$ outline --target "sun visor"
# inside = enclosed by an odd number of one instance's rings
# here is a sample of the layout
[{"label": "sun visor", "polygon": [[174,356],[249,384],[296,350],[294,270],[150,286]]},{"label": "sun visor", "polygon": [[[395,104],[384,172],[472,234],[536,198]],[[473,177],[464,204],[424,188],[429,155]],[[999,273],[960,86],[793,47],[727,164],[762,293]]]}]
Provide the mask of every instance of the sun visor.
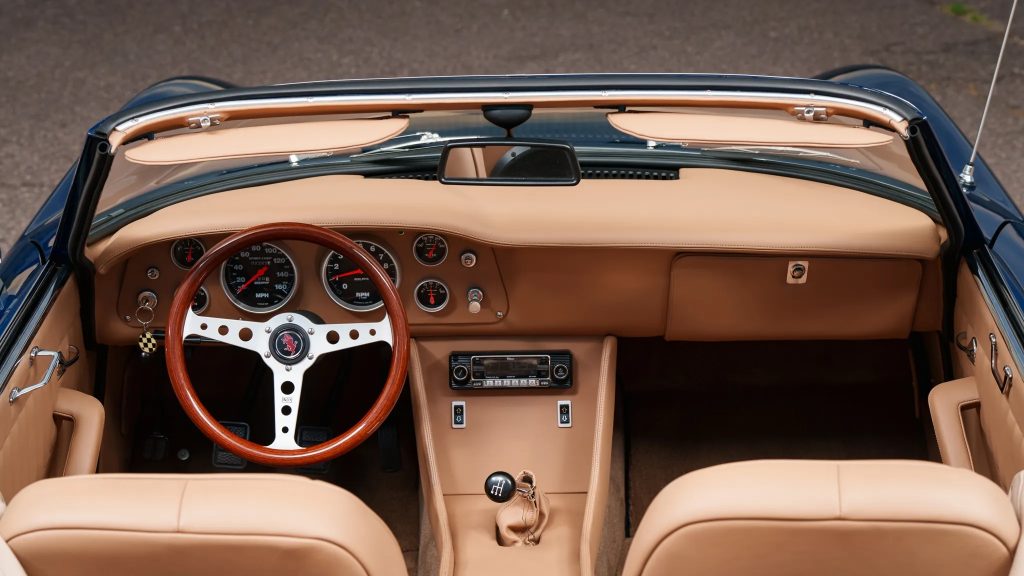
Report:
[{"label": "sun visor", "polygon": [[606,115],[609,122],[617,130],[641,139],[661,142],[724,145],[775,146],[826,148],[859,148],[881,146],[891,143],[893,139],[892,135],[858,126],[803,121],[795,119],[747,117],[725,115],[666,112],[618,112]]},{"label": "sun visor", "polygon": [[135,163],[149,165],[167,165],[247,157],[276,156],[332,152],[358,149],[386,141],[404,132],[409,124],[408,117],[389,117],[378,119],[352,119],[231,128],[225,127],[207,131],[169,136],[142,143],[125,150],[125,159]]}]

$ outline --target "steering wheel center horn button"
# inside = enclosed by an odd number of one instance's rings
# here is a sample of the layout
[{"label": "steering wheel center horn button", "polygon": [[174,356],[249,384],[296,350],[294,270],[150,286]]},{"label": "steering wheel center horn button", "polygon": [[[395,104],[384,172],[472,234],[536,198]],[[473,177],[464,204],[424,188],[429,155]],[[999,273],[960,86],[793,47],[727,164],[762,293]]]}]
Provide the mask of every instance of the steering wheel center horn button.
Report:
[{"label": "steering wheel center horn button", "polygon": [[272,332],[270,336],[270,350],[273,357],[284,365],[293,365],[301,361],[309,348],[309,339],[305,330],[296,324],[284,324]]},{"label": "steering wheel center horn button", "polygon": [[492,501],[498,503],[504,503],[510,500],[513,496],[515,492],[516,484],[515,478],[509,473],[502,471],[495,471],[486,478],[484,488],[486,496]]}]

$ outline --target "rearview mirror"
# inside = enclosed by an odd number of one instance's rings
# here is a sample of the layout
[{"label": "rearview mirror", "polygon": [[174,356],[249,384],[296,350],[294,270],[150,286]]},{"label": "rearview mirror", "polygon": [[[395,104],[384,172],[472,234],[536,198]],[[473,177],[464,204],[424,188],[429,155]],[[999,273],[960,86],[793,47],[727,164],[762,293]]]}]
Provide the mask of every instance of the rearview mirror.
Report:
[{"label": "rearview mirror", "polygon": [[580,180],[580,168],[572,145],[559,142],[533,141],[506,139],[488,141],[456,142],[449,143],[443,151],[438,171],[439,180],[445,184],[511,185],[576,185]]}]

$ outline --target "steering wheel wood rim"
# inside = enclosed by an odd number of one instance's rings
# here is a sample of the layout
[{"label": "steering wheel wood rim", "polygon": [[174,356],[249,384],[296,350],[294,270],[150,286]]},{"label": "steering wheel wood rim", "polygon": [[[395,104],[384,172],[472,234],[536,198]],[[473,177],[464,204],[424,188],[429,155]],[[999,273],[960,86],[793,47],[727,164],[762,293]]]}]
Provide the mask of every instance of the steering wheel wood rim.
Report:
[{"label": "steering wheel wood rim", "polygon": [[[165,343],[165,354],[168,372],[175,395],[187,415],[203,434],[227,450],[251,462],[270,466],[287,467],[304,466],[335,458],[351,450],[369,438],[386,419],[397,402],[405,383],[409,358],[410,338],[406,314],[397,289],[383,268],[352,240],[339,233],[317,226],[301,223],[271,223],[250,228],[231,235],[207,251],[186,276],[175,292],[170,306]],[[193,297],[206,279],[227,259],[243,248],[274,240],[300,240],[323,246],[351,259],[365,271],[379,291],[390,323],[392,355],[387,379],[372,407],[357,423],[341,434],[323,443],[303,448],[283,449],[260,445],[231,433],[214,418],[200,401],[189,377],[184,356],[186,321],[190,316]],[[252,340],[264,338],[265,334],[252,334]],[[309,361],[309,365],[318,360],[317,356]],[[275,395],[279,393],[275,379]]]}]

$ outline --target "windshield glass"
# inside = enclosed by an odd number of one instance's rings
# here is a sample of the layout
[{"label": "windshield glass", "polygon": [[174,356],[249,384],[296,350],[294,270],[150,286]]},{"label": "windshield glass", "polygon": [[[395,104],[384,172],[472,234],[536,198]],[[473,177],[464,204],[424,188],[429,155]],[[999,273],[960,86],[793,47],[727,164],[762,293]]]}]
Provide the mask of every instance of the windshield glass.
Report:
[{"label": "windshield glass", "polygon": [[[145,144],[145,140],[119,147],[97,209],[97,222],[110,219],[134,205],[197,186],[207,186],[248,174],[299,174],[311,165],[331,167],[342,173],[378,176],[429,178],[436,171],[441,152],[446,141],[504,137],[504,131],[486,121],[479,110],[435,111],[411,114],[408,126],[400,135],[384,142],[354,150],[293,155],[289,154],[221,159],[170,165],[146,165],[134,163],[125,158],[125,150]],[[616,167],[650,167],[655,159],[663,167],[685,168],[687,160],[702,157],[752,161],[779,159],[797,160],[803,165],[816,165],[877,176],[923,192],[925,188],[909,157],[903,141],[895,136],[889,144],[860,148],[821,148],[792,145],[753,145],[734,142],[694,145],[647,140],[619,131],[609,123],[607,116],[616,110],[587,109],[536,109],[529,121],[515,129],[515,137],[564,141],[575,146],[586,179],[588,165],[605,167],[613,155]],[[240,121],[208,129],[214,131],[239,127],[369,117],[374,115],[361,115]],[[677,112],[695,112],[753,118],[781,118],[791,122],[800,122],[780,111],[695,109],[689,108]],[[197,132],[184,129],[161,134],[160,139]],[[860,125],[859,121],[834,118],[831,122]],[[880,129],[871,129],[886,134],[892,134]]]}]

